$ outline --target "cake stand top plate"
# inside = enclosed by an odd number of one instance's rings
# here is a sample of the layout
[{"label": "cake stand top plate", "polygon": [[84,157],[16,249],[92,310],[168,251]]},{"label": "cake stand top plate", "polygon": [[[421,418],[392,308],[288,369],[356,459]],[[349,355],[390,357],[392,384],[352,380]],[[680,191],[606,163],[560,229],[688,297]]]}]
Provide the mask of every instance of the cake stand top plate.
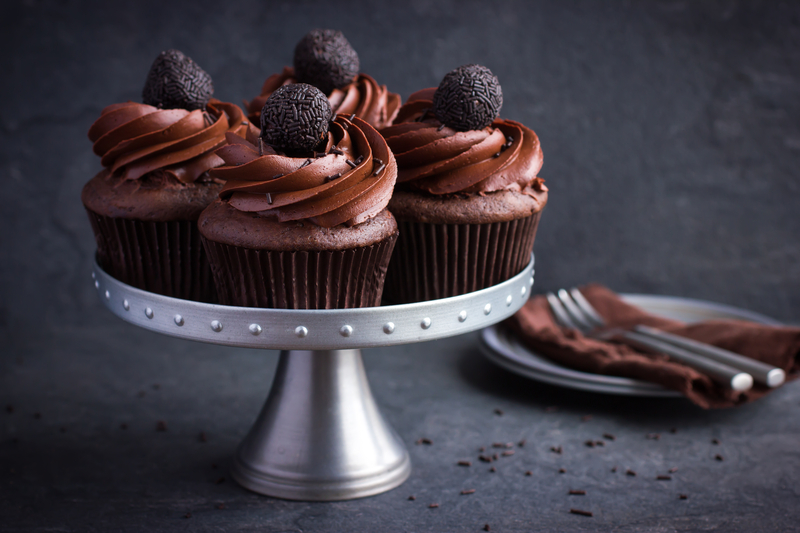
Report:
[{"label": "cake stand top plate", "polygon": [[315,350],[350,349],[413,343],[449,337],[484,328],[509,317],[522,307],[530,295],[534,271],[534,256],[529,263],[517,276],[486,289],[454,297],[408,304],[352,309],[322,310],[293,310],[241,307],[202,303],[169,297],[134,288],[117,280],[102,270],[96,262],[93,267],[94,284],[103,302],[111,312],[128,322],[153,331],[181,338],[218,344],[253,348]]}]

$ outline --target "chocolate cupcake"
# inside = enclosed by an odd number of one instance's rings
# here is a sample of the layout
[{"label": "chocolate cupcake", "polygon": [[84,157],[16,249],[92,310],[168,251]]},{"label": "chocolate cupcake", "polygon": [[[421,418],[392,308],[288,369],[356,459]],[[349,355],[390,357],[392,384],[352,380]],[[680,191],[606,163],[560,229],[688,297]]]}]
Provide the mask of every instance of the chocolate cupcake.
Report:
[{"label": "chocolate cupcake", "polygon": [[226,163],[211,173],[226,181],[219,198],[201,213],[198,224],[210,261],[221,303],[238,306],[301,309],[323,309],[379,306],[387,267],[397,236],[397,223],[385,208],[392,192],[397,173],[395,160],[381,135],[366,122],[354,116],[339,115],[331,121],[330,103],[322,92],[306,83],[281,86],[271,95],[262,111],[262,135],[248,134],[246,140],[228,134],[229,144],[216,152]]},{"label": "chocolate cupcake", "polygon": [[180,51],[168,50],[160,54],[152,65],[143,92],[143,103],[128,102],[107,106],[90,128],[89,137],[104,169],[84,186],[81,197],[96,238],[98,262],[103,269],[118,280],[138,288],[173,297],[207,302],[215,300],[215,292],[208,263],[196,227],[196,220],[202,210],[216,198],[222,187],[222,181],[209,175],[209,170],[224,163],[213,151],[226,143],[226,135],[244,135],[250,124],[238,106],[211,98],[213,86],[210,76]]},{"label": "chocolate cupcake", "polygon": [[519,273],[529,262],[541,212],[547,201],[547,188],[537,174],[542,165],[542,153],[538,138],[532,130],[517,122],[497,118],[502,104],[502,92],[496,77],[486,67],[467,64],[448,73],[439,86],[414,93],[402,107],[393,126],[380,130],[396,158],[398,166],[397,187],[388,206],[399,222],[400,236],[387,276],[384,298],[396,304],[450,297],[482,289],[497,284]]},{"label": "chocolate cupcake", "polygon": [[296,46],[294,54],[294,67],[284,67],[283,72],[274,74],[267,78],[259,95],[249,103],[245,102],[250,120],[255,124],[259,124],[261,111],[268,97],[278,88],[284,85],[298,82],[313,85],[326,94],[334,114],[355,115],[378,129],[391,125],[400,107],[401,101],[400,95],[388,91],[385,85],[380,85],[370,76],[359,72],[360,65],[358,55],[340,31],[315,29],[304,36]]}]

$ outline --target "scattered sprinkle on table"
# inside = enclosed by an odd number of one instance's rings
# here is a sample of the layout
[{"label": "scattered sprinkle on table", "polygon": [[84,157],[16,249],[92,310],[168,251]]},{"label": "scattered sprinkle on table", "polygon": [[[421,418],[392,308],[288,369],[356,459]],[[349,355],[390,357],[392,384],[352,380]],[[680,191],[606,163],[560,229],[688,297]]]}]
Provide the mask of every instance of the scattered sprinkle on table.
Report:
[{"label": "scattered sprinkle on table", "polygon": [[591,517],[593,516],[593,512],[577,509],[572,508],[571,510],[570,508],[570,513],[584,516]]}]

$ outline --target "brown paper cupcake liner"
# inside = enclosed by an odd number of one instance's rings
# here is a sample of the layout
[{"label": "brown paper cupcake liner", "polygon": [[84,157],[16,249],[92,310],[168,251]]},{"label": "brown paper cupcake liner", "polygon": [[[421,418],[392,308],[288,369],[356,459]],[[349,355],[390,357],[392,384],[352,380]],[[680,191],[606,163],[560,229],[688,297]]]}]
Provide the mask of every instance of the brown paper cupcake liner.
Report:
[{"label": "brown paper cupcake liner", "polygon": [[406,303],[437,299],[459,295],[489,287],[506,280],[519,273],[529,263],[541,211],[529,217],[512,221],[483,224],[432,224],[398,220],[400,235],[387,275],[384,297],[388,303]]},{"label": "brown paper cupcake liner", "polygon": [[129,285],[148,291],[172,297],[203,302],[216,302],[216,292],[207,258],[200,239],[200,234],[195,221],[151,222],[108,217],[87,210],[97,244],[97,256],[100,266],[113,277]]},{"label": "brown paper cupcake liner", "polygon": [[397,238],[396,234],[374,245],[338,251],[305,251],[285,252],[249,249],[220,243],[203,238],[203,243],[208,254],[221,303],[227,305],[290,309],[336,309],[378,306],[380,302],[389,261]]}]

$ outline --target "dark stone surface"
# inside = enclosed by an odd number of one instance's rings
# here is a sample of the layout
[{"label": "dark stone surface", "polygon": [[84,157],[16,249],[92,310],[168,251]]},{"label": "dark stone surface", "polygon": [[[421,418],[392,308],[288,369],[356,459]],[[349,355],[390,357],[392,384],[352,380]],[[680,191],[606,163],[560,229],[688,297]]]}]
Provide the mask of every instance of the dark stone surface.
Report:
[{"label": "dark stone surface", "polygon": [[[556,389],[518,378],[492,366],[475,351],[475,334],[421,345],[367,350],[364,357],[379,406],[409,447],[415,469],[403,487],[379,496],[350,502],[304,504],[261,497],[237,487],[226,472],[232,455],[265,399],[276,355],[170,339],[121,323],[100,305],[88,277],[95,244],[78,195],[83,184],[100,169],[85,133],[105,105],[138,97],[152,59],[161,50],[178,47],[213,76],[217,98],[236,102],[256,96],[265,78],[291,62],[294,45],[310,28],[341,28],[360,56],[363,70],[405,97],[418,88],[435,86],[450,69],[469,62],[487,65],[499,78],[505,95],[502,116],[519,120],[540,134],[546,159],[542,173],[552,192],[537,238],[536,291],[599,280],[617,290],[693,297],[745,307],[787,321],[800,322],[800,9],[795,2],[491,3],[419,0],[407,3],[283,3],[139,2],[126,5],[28,0],[0,6],[1,43],[0,178],[5,190],[0,247],[0,531],[331,531],[335,530],[478,531],[488,522],[494,531],[636,530],[792,531],[800,518],[800,387],[793,383],[753,405],[706,413],[680,400],[631,400]],[[490,474],[476,459],[478,446],[524,438],[529,442]],[[613,432],[618,440],[591,449],[582,443]],[[592,518],[570,515],[570,506],[595,512]],[[679,468],[670,482],[654,480],[673,466]],[[423,435],[434,440],[431,446],[412,444]],[[471,468],[455,467],[458,459],[473,459]],[[587,496],[567,496],[568,489],[585,489]],[[564,447],[561,456],[548,451],[553,444]],[[168,431],[156,432],[157,421],[166,421]]]}]

